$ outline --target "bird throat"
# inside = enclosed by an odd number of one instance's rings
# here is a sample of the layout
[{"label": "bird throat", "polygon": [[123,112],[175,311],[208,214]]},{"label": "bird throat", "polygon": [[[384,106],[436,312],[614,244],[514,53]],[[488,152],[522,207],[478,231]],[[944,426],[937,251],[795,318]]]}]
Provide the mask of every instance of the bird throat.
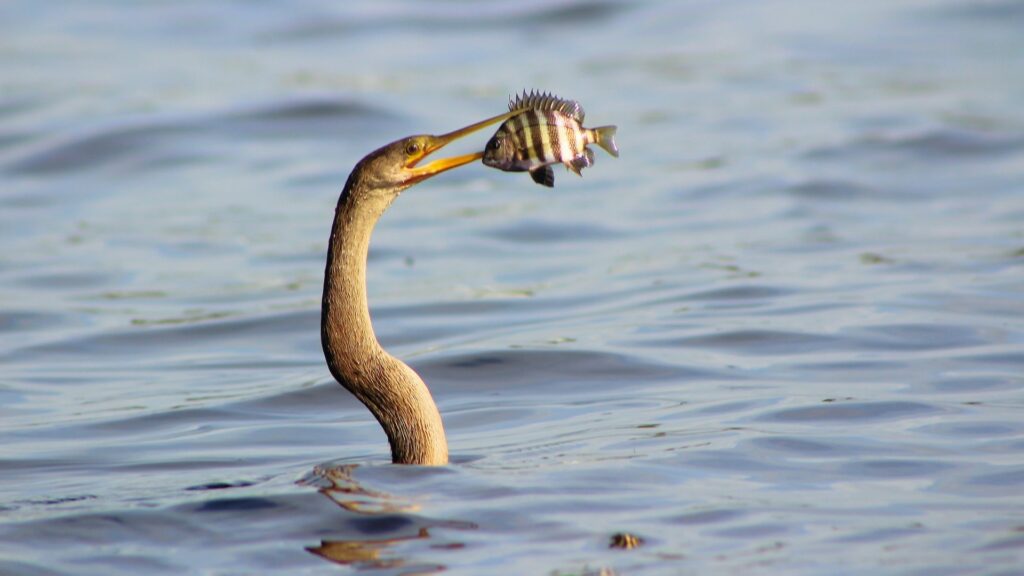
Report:
[{"label": "bird throat", "polygon": [[362,193],[354,188],[357,178],[350,178],[338,201],[328,249],[321,317],[321,340],[328,366],[333,376],[371,411],[386,433],[391,447],[393,463],[405,464],[442,465],[448,462],[447,444],[441,417],[428,388],[416,372],[381,347],[373,330],[366,292],[366,264],[370,240],[374,227],[388,204],[383,195]]}]

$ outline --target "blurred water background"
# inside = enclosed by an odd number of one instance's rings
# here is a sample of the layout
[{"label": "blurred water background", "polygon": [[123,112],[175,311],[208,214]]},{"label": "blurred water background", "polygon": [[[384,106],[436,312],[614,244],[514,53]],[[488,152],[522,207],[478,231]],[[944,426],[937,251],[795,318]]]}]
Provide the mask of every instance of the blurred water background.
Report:
[{"label": "blurred water background", "polygon": [[[632,2],[549,0],[510,2],[57,2],[0,4],[0,574],[425,574],[1023,574],[1024,553],[1024,2],[1008,0]],[[445,132],[503,111],[509,95],[528,87],[581,100],[590,126],[617,123],[622,157],[601,152],[582,180],[558,167],[553,191],[475,163],[406,191],[379,223],[371,250],[369,288],[376,329],[386,347],[418,369],[432,388],[446,422],[454,463],[441,469],[391,466],[385,437],[368,412],[331,379],[323,362],[318,327],[323,264],[334,205],[349,170],[368,151],[407,134]],[[643,539],[635,550],[608,546],[623,531]],[[453,152],[483,147],[485,132]]]}]

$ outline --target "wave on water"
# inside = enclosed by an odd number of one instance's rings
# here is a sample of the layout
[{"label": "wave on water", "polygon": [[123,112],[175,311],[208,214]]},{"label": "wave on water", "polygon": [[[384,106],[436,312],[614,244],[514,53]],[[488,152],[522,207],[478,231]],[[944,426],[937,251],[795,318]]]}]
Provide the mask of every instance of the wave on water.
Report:
[{"label": "wave on water", "polygon": [[112,169],[144,173],[161,166],[172,167],[187,163],[209,161],[212,150],[188,150],[180,144],[184,141],[205,141],[212,147],[211,138],[224,144],[252,139],[292,139],[333,138],[351,128],[371,122],[392,122],[396,115],[384,109],[359,100],[327,95],[310,95],[209,113],[137,116],[95,126],[78,127],[54,136],[39,136],[19,146],[10,146],[1,159],[5,171],[15,175],[51,176],[89,170]]}]

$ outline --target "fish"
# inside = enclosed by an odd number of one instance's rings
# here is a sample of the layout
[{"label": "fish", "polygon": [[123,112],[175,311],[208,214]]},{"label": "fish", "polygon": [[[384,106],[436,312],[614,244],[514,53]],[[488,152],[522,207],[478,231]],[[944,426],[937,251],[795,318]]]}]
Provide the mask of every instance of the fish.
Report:
[{"label": "fish", "polygon": [[571,171],[582,177],[582,169],[594,165],[594,153],[588,146],[595,143],[616,158],[620,154],[614,138],[617,130],[615,125],[604,126],[591,129],[583,127],[584,111],[577,101],[563,99],[546,92],[524,92],[509,101],[509,113],[519,112],[504,122],[486,145],[482,160],[485,165],[509,172],[528,171],[534,182],[549,187],[555,185],[552,165],[562,163]]}]

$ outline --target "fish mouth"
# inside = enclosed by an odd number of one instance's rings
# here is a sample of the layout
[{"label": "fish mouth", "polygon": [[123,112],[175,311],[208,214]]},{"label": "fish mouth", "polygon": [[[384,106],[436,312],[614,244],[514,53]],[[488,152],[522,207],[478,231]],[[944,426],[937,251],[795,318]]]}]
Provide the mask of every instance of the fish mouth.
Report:
[{"label": "fish mouth", "polygon": [[441,135],[428,135],[420,137],[420,153],[406,163],[406,171],[409,176],[405,183],[413,184],[441,173],[483,158],[483,151],[451,157],[434,160],[422,166],[417,165],[428,156],[454,141],[499,122],[504,121],[517,113],[507,112]]}]

